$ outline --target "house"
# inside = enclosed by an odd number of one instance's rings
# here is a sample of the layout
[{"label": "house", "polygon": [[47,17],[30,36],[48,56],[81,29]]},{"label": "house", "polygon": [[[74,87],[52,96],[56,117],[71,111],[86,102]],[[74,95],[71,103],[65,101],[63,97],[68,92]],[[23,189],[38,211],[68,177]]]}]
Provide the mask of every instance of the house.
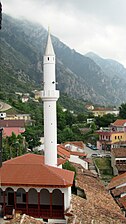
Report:
[{"label": "house", "polygon": [[34,122],[31,118],[31,115],[29,114],[7,114],[7,116],[3,119],[6,120],[24,120],[25,121],[25,125],[32,125],[33,121]]},{"label": "house", "polygon": [[117,119],[115,122],[110,125],[110,127],[106,128],[102,128],[99,130],[95,132],[99,135],[99,140],[97,142],[97,148],[100,149],[106,150],[110,150],[114,147],[116,147],[116,144],[114,143],[121,144],[121,142],[126,142],[126,120],[123,120]]},{"label": "house", "polygon": [[15,209],[15,212],[25,213],[26,214],[34,217],[48,219],[64,219],[64,215],[65,211],[70,205],[71,193],[71,187],[73,183],[74,172],[69,171],[61,169],[57,167],[48,166],[44,164],[44,156],[40,155],[32,154],[25,154],[25,155],[14,158],[3,163],[0,169],[1,182],[0,191],[0,203],[2,206],[4,215],[8,214],[12,214],[12,210]]},{"label": "house", "polygon": [[42,98],[42,96],[41,91],[39,91],[35,90],[34,92],[34,96],[35,100],[40,100],[38,99]]},{"label": "house", "polygon": [[122,148],[112,148],[111,153],[111,166],[113,167],[113,171],[114,175],[118,175],[123,173],[126,172],[126,148],[120,147]]},{"label": "house", "polygon": [[74,141],[72,142],[66,142],[62,145],[66,146],[64,147],[70,150],[71,151],[85,152],[84,151],[84,143],[81,141]]},{"label": "house", "polygon": [[29,96],[28,95],[24,95],[23,97],[22,95],[21,101],[22,99],[22,103],[28,102],[29,98]]},{"label": "house", "polygon": [[3,129],[3,137],[10,136],[12,135],[12,132],[16,134],[14,135],[18,135],[25,132],[25,121],[23,120],[0,120],[0,127],[4,128]]},{"label": "house", "polygon": [[81,164],[81,166],[87,170],[89,169],[89,161],[90,160],[86,159],[87,154],[84,153],[84,143],[81,141],[77,141],[73,142],[68,142],[64,143],[62,147],[64,146],[64,147],[70,154],[69,158],[66,159],[69,160],[69,161],[77,164]]},{"label": "house", "polygon": [[108,185],[107,188],[108,189],[115,200],[126,216],[126,172],[113,178],[112,179]]},{"label": "house", "polygon": [[97,107],[99,108],[94,108],[92,111],[92,112],[94,115],[95,116],[101,116],[109,114],[114,114],[112,115],[118,116],[119,112],[120,111],[115,108],[107,108]]},{"label": "house", "polygon": [[11,115],[7,114],[4,120],[21,120],[30,121],[31,119],[31,118],[30,114],[9,114]]}]

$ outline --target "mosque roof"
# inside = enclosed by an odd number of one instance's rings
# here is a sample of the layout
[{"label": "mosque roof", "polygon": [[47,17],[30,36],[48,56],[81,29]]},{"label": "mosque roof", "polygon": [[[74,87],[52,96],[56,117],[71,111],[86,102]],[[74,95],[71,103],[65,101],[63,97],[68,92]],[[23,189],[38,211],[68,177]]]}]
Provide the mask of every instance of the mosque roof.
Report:
[{"label": "mosque roof", "polygon": [[73,185],[74,172],[55,167],[49,166],[44,164],[44,159],[42,155],[30,154],[25,154],[25,155],[14,158],[3,163],[2,167],[0,169],[1,182],[1,186],[22,186],[43,187],[58,187],[63,188],[71,186]]}]

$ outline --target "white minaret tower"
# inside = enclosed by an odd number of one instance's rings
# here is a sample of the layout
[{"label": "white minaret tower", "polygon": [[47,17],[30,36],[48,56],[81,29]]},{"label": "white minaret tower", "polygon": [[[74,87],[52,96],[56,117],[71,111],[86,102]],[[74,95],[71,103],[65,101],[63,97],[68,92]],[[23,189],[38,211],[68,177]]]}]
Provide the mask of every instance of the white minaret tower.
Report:
[{"label": "white minaret tower", "polygon": [[45,164],[48,165],[53,166],[57,166],[57,122],[56,103],[57,99],[58,101],[59,96],[59,92],[56,88],[55,66],[55,55],[51,39],[50,34],[48,31],[48,36],[46,48],[43,60],[43,75],[44,79],[43,81],[44,85],[44,89],[42,92],[42,99],[44,103],[44,144],[45,160]]}]

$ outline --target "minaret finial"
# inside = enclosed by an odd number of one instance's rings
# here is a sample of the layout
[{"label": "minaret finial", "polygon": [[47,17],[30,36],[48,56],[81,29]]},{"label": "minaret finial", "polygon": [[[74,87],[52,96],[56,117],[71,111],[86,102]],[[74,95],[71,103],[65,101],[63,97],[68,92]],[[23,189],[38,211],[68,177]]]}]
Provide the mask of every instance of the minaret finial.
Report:
[{"label": "minaret finial", "polygon": [[54,56],[55,55],[52,43],[51,38],[50,32],[50,28],[48,25],[48,37],[46,46],[45,55],[48,56]]}]

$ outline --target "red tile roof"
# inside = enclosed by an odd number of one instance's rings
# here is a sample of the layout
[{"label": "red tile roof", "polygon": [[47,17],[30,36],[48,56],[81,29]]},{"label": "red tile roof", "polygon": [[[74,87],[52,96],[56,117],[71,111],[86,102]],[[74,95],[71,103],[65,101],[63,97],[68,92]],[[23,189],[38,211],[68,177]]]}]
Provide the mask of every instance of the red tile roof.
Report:
[{"label": "red tile roof", "polygon": [[116,158],[126,158],[126,148],[120,147],[122,148],[112,148],[111,153],[112,151],[112,153],[115,157]]},{"label": "red tile roof", "polygon": [[126,195],[120,198],[119,197],[119,201],[125,209],[126,211]]},{"label": "red tile roof", "polygon": [[112,193],[114,197],[119,196],[124,193],[126,193],[126,186],[121,187],[117,188],[116,188],[111,191],[111,193]]},{"label": "red tile roof", "polygon": [[1,185],[6,186],[28,186],[51,187],[55,187],[55,186],[63,188],[65,187],[72,186],[73,182],[74,174],[74,172],[66,170],[65,170],[55,167],[48,166],[43,164],[43,158],[41,155],[29,154],[25,154],[25,155],[14,158],[3,163],[3,165],[0,169],[1,183]]},{"label": "red tile roof", "polygon": [[77,184],[78,187],[84,190],[85,196],[86,194],[86,199],[75,195],[72,195],[72,202],[71,200],[72,206],[71,212],[74,216],[74,222],[70,221],[68,221],[69,224],[74,223],[90,224],[94,222],[94,224],[119,224],[126,223],[126,219],[117,204],[109,193],[105,188],[102,183],[97,176],[96,178],[95,175],[88,170],[83,169],[81,165],[74,164],[77,174],[76,178]]},{"label": "red tile roof", "polygon": [[13,127],[7,127],[3,128],[3,137],[7,136],[11,136],[12,135],[12,131],[15,135],[18,135],[25,132],[25,128]]},{"label": "red tile roof", "polygon": [[126,123],[126,119],[121,120],[123,119],[118,119],[113,123],[111,124],[114,126],[122,126]]},{"label": "red tile roof", "polygon": [[67,149],[66,151],[66,148],[62,145],[61,144],[57,146],[57,154],[62,157],[65,158],[70,158],[70,153]]},{"label": "red tile roof", "polygon": [[122,184],[125,184],[126,182],[126,172],[113,178],[112,179],[109,184],[108,183],[107,189],[109,189],[109,190],[118,186]]}]

